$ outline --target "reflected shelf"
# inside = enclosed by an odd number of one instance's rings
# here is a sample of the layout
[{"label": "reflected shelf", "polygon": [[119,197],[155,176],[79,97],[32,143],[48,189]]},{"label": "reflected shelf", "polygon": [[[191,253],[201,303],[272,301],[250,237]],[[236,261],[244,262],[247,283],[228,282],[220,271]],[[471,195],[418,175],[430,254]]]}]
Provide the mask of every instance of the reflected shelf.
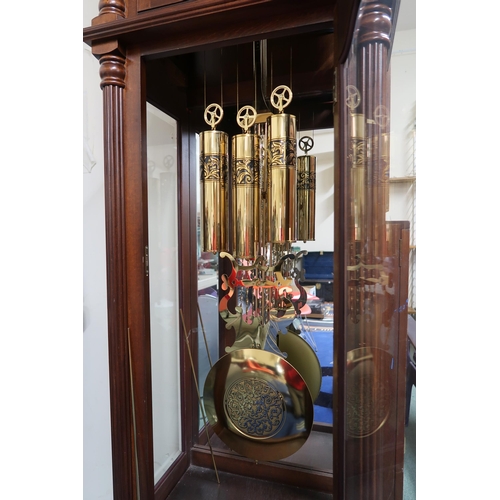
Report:
[{"label": "reflected shelf", "polygon": [[392,183],[404,183],[415,182],[416,180],[416,176],[405,176],[403,177],[393,177],[389,178],[389,182]]}]

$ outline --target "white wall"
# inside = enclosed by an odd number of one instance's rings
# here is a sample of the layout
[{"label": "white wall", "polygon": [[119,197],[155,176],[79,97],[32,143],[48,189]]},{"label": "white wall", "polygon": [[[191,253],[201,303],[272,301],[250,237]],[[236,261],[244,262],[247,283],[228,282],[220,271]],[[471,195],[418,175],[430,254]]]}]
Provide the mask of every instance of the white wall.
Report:
[{"label": "white wall", "polygon": [[[396,31],[391,61],[391,152],[390,177],[401,177],[416,175],[417,138],[416,131],[416,29]],[[386,220],[410,220],[410,245],[416,246],[417,223],[417,183],[390,183],[390,207]],[[410,251],[409,302],[410,307],[416,308],[416,248]]]},{"label": "white wall", "polygon": [[[396,33],[391,62],[391,158],[390,173],[391,177],[401,177],[414,175],[416,166],[414,160],[416,156],[416,30],[409,30]],[[390,209],[388,215],[388,220],[411,220],[413,208],[411,203],[412,193],[408,184],[391,184],[391,192]]]},{"label": "white wall", "polygon": [[[112,476],[108,360],[105,243],[103,154],[103,131],[102,92],[100,88],[99,63],[91,53],[90,47],[83,43],[83,166],[82,170],[83,186],[83,482],[83,500],[113,500]],[[98,0],[83,0],[83,27],[90,26],[92,18],[98,15]]]},{"label": "white wall", "polygon": [[413,147],[413,132],[416,125],[416,30],[396,31],[391,59],[391,176],[402,177],[411,173],[413,165],[412,161]]}]

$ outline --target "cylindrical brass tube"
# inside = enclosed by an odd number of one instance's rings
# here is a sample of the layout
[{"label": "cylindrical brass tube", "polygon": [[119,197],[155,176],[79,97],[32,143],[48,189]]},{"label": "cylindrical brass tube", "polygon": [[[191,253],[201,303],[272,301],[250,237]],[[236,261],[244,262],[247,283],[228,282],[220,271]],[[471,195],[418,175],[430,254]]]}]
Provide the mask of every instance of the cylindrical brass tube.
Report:
[{"label": "cylindrical brass tube", "polygon": [[233,257],[253,260],[257,256],[260,230],[261,191],[260,187],[261,169],[260,153],[261,147],[261,136],[256,134],[240,134],[232,137],[232,201]]},{"label": "cylindrical brass tube", "polygon": [[267,202],[268,206],[269,228],[268,241],[272,243],[283,243],[297,240],[297,192],[296,139],[296,120],[294,115],[280,113],[268,117],[267,159],[268,177]]},{"label": "cylindrical brass tube", "polygon": [[350,115],[351,127],[351,137],[361,138],[365,138],[365,118],[363,114],[356,113]]},{"label": "cylindrical brass tube", "polygon": [[260,223],[259,246],[259,253],[263,253],[263,249],[268,241],[269,229],[269,214],[267,202],[267,189],[268,185],[267,176],[268,172],[267,167],[267,155],[266,151],[267,141],[267,121],[265,120],[262,122],[256,123],[253,127],[252,133],[259,135],[261,139],[260,146],[260,164],[261,168],[260,189]]},{"label": "cylindrical brass tube", "polygon": [[366,171],[366,153],[365,118],[363,114],[351,114],[351,128],[350,133],[351,139],[350,143],[351,172],[351,195],[353,221],[356,239],[361,239],[363,231],[364,218],[366,214],[366,196],[365,192],[367,188]]},{"label": "cylindrical brass tube", "polygon": [[228,251],[228,212],[227,208],[228,200],[227,184],[228,180],[228,136],[225,132],[214,130],[200,132],[200,165],[201,199],[202,250],[206,252]]},{"label": "cylindrical brass tube", "polygon": [[305,241],[315,241],[315,217],[316,195],[316,156],[305,155],[297,158],[297,201],[298,217],[297,240]]}]

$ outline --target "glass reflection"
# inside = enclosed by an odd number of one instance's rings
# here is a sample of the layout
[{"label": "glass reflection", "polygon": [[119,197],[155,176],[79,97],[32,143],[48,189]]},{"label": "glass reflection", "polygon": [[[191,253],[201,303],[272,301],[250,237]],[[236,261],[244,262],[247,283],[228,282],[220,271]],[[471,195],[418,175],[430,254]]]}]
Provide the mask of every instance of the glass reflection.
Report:
[{"label": "glass reflection", "polygon": [[155,483],[161,478],[180,453],[181,448],[180,395],[179,372],[179,332],[177,222],[177,125],[176,121],[147,102],[147,175],[148,197],[148,244],[150,291],[151,370],[152,382],[153,432],[154,470]]},{"label": "glass reflection", "polygon": [[400,390],[405,378],[405,329],[401,327],[407,313],[407,242],[408,221],[391,222],[387,214],[389,210],[390,142],[392,125],[390,121],[390,57],[393,2],[379,3],[363,0],[361,4],[349,57],[344,67],[342,76],[343,100],[339,103],[342,110],[346,153],[342,160],[347,186],[345,249],[347,257],[346,276],[345,345],[346,375],[345,396],[345,466],[346,500],[396,498],[401,483],[399,474],[403,465],[404,400]]}]

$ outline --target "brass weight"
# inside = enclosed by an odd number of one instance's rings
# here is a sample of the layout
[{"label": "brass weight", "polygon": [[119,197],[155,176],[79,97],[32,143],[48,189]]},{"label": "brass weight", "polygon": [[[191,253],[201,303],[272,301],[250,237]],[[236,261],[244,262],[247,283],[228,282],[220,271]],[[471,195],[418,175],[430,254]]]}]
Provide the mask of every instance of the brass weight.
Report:
[{"label": "brass weight", "polygon": [[316,196],[316,157],[308,154],[309,149],[313,148],[314,142],[311,137],[305,136],[299,140],[299,145],[307,155],[297,157],[297,203],[298,215],[297,240],[306,241],[315,241],[315,218]]},{"label": "brass weight", "polygon": [[282,112],[283,108],[291,102],[292,94],[290,89],[284,85],[275,89],[271,96],[271,101],[280,113],[271,115],[267,119],[268,130],[267,149],[268,187],[267,185],[269,228],[268,240],[272,243],[281,243],[297,241],[297,176],[296,153],[296,116]]},{"label": "brass weight", "polygon": [[233,254],[235,258],[254,259],[258,252],[258,248],[260,232],[261,184],[261,135],[248,133],[248,129],[254,124],[257,113],[252,106],[244,106],[238,113],[237,122],[243,129],[244,133],[232,137],[232,202]]},{"label": "brass weight", "polygon": [[228,179],[228,134],[224,132],[215,130],[215,126],[222,117],[222,108],[216,104],[210,104],[205,113],[205,121],[212,126],[212,130],[200,132],[200,177],[201,185],[202,251],[211,252],[227,251],[228,247],[228,193],[227,189]]}]

